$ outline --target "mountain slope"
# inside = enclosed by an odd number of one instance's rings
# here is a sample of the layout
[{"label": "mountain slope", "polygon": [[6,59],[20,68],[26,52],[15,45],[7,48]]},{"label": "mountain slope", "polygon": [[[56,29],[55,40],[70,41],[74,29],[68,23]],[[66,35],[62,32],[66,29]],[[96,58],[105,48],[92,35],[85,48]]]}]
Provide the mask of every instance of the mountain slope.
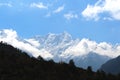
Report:
[{"label": "mountain slope", "polygon": [[120,56],[119,56],[116,58],[112,59],[108,61],[104,64],[102,65],[100,69],[106,72],[106,73],[119,74],[120,72]]},{"label": "mountain slope", "polygon": [[[109,57],[100,55],[96,53],[90,52],[92,53],[87,54],[89,55],[84,55],[84,56],[79,58],[75,58],[74,60],[76,63],[75,62],[76,66],[81,67],[85,69],[87,69],[88,65],[91,66],[92,66],[93,70],[96,71],[100,68],[101,64],[102,64],[109,60],[110,58]],[[94,66],[93,67],[93,65],[94,65]]]},{"label": "mountain slope", "polygon": [[96,73],[92,71],[91,66],[90,68],[89,66],[87,70],[83,70],[85,69],[75,67],[75,66],[72,60],[67,64],[62,62],[60,63],[55,63],[51,60],[52,61],[46,61],[41,57],[40,57],[37,59],[29,56],[25,53],[5,43],[0,43],[0,80],[119,80],[120,78],[120,76],[108,75],[102,72],[98,72]]}]

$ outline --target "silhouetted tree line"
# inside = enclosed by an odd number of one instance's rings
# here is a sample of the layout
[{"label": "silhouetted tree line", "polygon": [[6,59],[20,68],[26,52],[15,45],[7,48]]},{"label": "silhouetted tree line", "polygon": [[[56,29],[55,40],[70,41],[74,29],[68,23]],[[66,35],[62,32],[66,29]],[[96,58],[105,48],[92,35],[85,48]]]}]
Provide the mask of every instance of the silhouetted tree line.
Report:
[{"label": "silhouetted tree line", "polygon": [[54,60],[46,61],[41,57],[39,55],[38,59],[29,56],[24,52],[12,46],[2,42],[0,42],[0,80],[120,80],[120,74],[118,75],[107,74],[103,71],[101,71],[93,72],[91,67],[89,66],[87,69],[87,70],[80,68],[76,67],[73,60],[70,60],[69,64],[63,63],[54,63]]}]

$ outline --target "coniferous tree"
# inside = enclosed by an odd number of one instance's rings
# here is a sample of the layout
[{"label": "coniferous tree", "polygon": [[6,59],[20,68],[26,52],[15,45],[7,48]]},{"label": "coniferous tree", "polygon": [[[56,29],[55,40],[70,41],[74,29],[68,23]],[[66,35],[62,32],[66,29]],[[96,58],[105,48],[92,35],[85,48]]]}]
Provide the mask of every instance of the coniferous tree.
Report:
[{"label": "coniferous tree", "polygon": [[75,66],[73,59],[72,59],[69,61],[69,65],[74,66]]}]

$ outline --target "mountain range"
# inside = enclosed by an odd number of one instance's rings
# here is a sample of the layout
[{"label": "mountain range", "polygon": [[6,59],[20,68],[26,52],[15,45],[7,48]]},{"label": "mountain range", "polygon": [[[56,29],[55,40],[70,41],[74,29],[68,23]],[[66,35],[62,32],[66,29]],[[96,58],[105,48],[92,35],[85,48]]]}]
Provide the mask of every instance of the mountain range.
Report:
[{"label": "mountain range", "polygon": [[37,58],[39,56],[40,56],[45,59],[48,60],[52,59],[56,62],[60,62],[62,61],[67,63],[72,59],[75,63],[76,66],[81,67],[86,69],[88,66],[92,66],[93,70],[95,71],[100,68],[100,66],[110,59],[111,59],[120,55],[120,45],[113,45],[109,43],[103,42],[98,43],[96,42],[85,38],[81,39],[77,38],[78,39],[73,39],[71,35],[69,33],[65,32],[58,34],[56,34],[50,33],[44,36],[38,35],[37,35],[33,37],[28,39],[20,37],[17,34],[17,32],[11,29],[2,29],[4,30],[0,30],[0,41],[6,42],[6,43],[11,45],[21,50],[26,52],[30,56]]}]

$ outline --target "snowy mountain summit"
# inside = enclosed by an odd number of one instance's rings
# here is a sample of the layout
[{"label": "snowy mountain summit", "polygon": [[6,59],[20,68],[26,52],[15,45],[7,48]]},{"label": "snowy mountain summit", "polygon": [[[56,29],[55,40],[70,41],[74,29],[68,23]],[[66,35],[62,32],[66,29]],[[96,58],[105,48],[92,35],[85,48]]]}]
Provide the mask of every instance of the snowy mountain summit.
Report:
[{"label": "snowy mountain summit", "polygon": [[83,39],[72,39],[72,36],[68,33],[66,32],[58,34],[49,33],[49,34],[44,36],[38,35],[28,39],[23,39],[18,36],[16,31],[15,31],[11,29],[5,29],[0,31],[0,41],[6,42],[7,43],[28,53],[29,55],[38,58],[36,57],[41,56],[45,59],[48,60],[48,59],[52,59],[56,62],[63,61],[68,63],[69,61],[69,60],[73,59],[75,63],[76,66],[86,68],[89,66],[92,66],[93,68],[93,70],[97,70],[100,66],[111,58],[118,57],[116,56],[120,55],[120,45],[112,45],[105,42],[98,43],[85,38]]}]

